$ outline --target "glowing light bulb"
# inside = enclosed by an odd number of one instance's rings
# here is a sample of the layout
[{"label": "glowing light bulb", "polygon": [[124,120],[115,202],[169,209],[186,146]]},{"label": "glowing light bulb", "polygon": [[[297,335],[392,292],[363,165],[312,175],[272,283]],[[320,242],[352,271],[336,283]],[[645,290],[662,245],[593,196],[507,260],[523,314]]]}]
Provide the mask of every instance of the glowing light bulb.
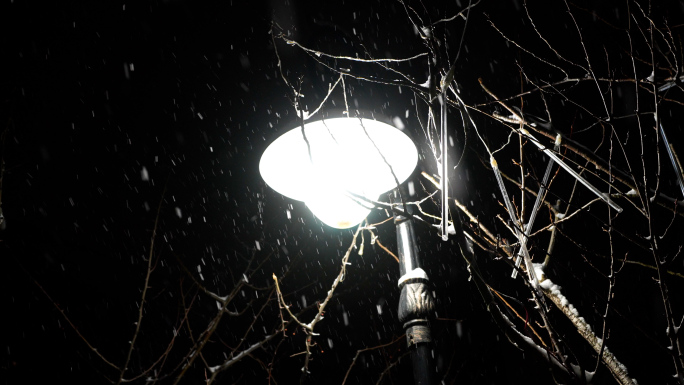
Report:
[{"label": "glowing light bulb", "polygon": [[410,138],[392,126],[375,120],[355,118],[335,118],[306,123],[304,130],[299,126],[285,133],[268,146],[260,160],[260,173],[267,184],[282,195],[305,202],[310,209],[323,223],[336,228],[349,228],[361,222],[371,212],[372,204],[351,198],[355,194],[370,200],[377,200],[380,194],[394,188],[407,179],[414,170],[418,157],[417,150]]}]

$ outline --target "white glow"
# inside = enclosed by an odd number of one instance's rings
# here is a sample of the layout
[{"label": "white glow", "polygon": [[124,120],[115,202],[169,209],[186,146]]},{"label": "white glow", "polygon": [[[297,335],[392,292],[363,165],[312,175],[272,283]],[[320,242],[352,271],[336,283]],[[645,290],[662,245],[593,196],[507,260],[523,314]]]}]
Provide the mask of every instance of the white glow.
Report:
[{"label": "white glow", "polygon": [[370,208],[362,206],[348,196],[347,191],[376,201],[381,193],[394,189],[398,185],[391,171],[401,184],[414,170],[418,157],[416,147],[406,135],[390,125],[369,119],[349,118],[336,118],[307,123],[304,128],[309,147],[304,139],[301,127],[297,127],[283,134],[266,149],[260,161],[260,173],[268,185],[281,194],[304,202],[320,220],[330,226],[338,228],[349,228],[361,222],[370,213]]}]

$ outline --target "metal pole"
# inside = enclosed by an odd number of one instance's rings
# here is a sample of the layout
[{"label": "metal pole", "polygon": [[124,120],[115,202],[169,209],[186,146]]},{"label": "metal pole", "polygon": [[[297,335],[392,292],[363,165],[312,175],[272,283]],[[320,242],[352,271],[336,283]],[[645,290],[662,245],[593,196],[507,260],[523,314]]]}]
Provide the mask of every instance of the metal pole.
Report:
[{"label": "metal pole", "polygon": [[416,247],[412,220],[403,213],[407,212],[400,199],[398,191],[395,189],[392,194],[392,202],[398,204],[402,208],[402,212],[395,211],[395,221],[401,275],[398,282],[401,292],[398,310],[398,317],[404,328],[406,333],[408,347],[411,352],[415,384],[424,385],[432,385],[435,368],[432,357],[431,346],[432,339],[429,324],[429,318],[434,312],[434,300],[429,290],[429,278],[421,266]]}]

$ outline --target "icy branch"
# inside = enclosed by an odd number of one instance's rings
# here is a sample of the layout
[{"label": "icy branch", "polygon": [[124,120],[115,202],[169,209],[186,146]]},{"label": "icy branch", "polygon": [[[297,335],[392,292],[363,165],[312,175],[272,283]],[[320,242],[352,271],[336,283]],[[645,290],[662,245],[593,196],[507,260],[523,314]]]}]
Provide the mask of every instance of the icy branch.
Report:
[{"label": "icy branch", "polygon": [[670,143],[663,128],[662,124],[660,124],[660,132],[669,157],[676,174],[678,184],[682,193],[684,198],[684,169],[681,164],[673,147]]},{"label": "icy branch", "polygon": [[523,135],[527,136],[538,148],[551,158],[576,179],[616,211],[622,212],[622,208],[610,199],[609,195],[602,192],[588,182],[573,169],[564,162],[552,151],[544,146],[533,136],[525,129],[523,128],[519,130]]},{"label": "icy branch", "polygon": [[[524,227],[524,231],[525,239],[529,238],[534,223],[536,219],[536,216],[540,207],[547,189],[548,182],[551,172],[553,164],[553,159],[549,159],[547,167],[542,181],[540,185],[539,191],[528,222]],[[515,263],[516,269],[513,270],[512,277],[516,278],[522,252],[520,252],[516,259]],[[556,140],[554,147],[554,151],[558,151],[562,137],[558,134]]]},{"label": "icy branch", "polygon": [[[541,278],[540,285],[544,294],[554,303],[573,324],[580,334],[591,346],[597,353],[601,352],[602,345],[606,343],[595,335],[591,327],[584,318],[580,316],[578,311],[561,292],[561,287],[555,284],[549,279],[545,277],[541,264],[534,264],[534,267]],[[627,369],[608,348],[604,346],[603,349],[602,360],[606,366],[617,380],[623,385],[634,385],[638,382],[629,376]]]},{"label": "icy branch", "polygon": [[269,335],[265,336],[264,339],[252,345],[246,349],[235,355],[231,358],[220,365],[214,366],[209,368],[209,372],[213,374],[227,369],[258,348],[262,346],[278,334],[274,334]]},{"label": "icy branch", "polygon": [[448,173],[449,169],[448,164],[448,142],[447,119],[447,106],[446,85],[442,89],[442,93],[439,99],[441,106],[440,118],[441,118],[441,161],[441,191],[442,195],[441,204],[441,214],[442,219],[441,234],[443,241],[447,241],[449,232],[448,231],[449,216],[448,209]]},{"label": "icy branch", "polygon": [[493,156],[489,159],[494,172],[508,212],[514,228],[515,234],[520,244],[520,249],[525,260],[528,274],[530,282],[535,290],[538,290],[539,282],[534,270],[532,267],[532,263],[526,245],[526,238],[524,234],[521,230],[521,226],[518,220],[516,219],[512,204],[508,195],[499,170],[498,165]]}]

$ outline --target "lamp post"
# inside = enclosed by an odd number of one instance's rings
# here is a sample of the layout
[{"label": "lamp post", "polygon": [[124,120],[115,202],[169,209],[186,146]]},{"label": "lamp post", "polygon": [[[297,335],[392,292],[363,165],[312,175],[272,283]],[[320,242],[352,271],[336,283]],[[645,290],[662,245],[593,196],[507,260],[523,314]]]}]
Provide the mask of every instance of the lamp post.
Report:
[{"label": "lamp post", "polygon": [[[408,208],[399,203],[403,210],[394,212],[394,220],[397,234],[398,256],[400,263],[400,276],[398,284],[401,291],[398,310],[398,317],[405,330],[408,348],[411,352],[415,384],[428,385],[433,383],[432,379],[434,368],[430,347],[432,339],[428,320],[434,312],[434,302],[433,297],[429,292],[429,279],[422,267],[416,245],[412,219],[408,214]],[[392,193],[392,201],[397,201],[399,197],[398,187]]]},{"label": "lamp post", "polygon": [[349,228],[358,224],[370,213],[372,206],[360,199],[377,200],[380,194],[392,190],[391,199],[393,204],[401,275],[398,284],[401,291],[398,317],[404,328],[412,358],[415,384],[431,385],[434,369],[430,349],[432,339],[428,320],[434,309],[434,300],[428,289],[429,281],[428,276],[422,268],[415,244],[413,222],[404,203],[400,198],[399,185],[409,177],[415,168],[418,158],[417,149],[409,137],[391,125],[374,120],[361,118],[335,118],[306,123],[283,134],[267,147],[260,161],[260,172],[265,182],[276,191],[291,198],[305,202],[315,216],[328,226],[341,229]]}]

